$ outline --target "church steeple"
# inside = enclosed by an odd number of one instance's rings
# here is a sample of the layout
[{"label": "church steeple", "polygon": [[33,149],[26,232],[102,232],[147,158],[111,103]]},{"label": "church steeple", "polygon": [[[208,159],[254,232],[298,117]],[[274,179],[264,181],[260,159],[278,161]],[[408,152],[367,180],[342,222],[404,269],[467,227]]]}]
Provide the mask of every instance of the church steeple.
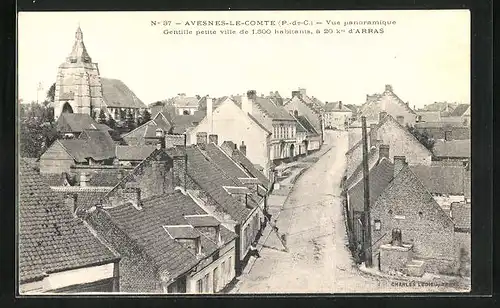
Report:
[{"label": "church steeple", "polygon": [[69,62],[74,63],[80,62],[87,63],[91,63],[92,61],[87,51],[83,41],[83,33],[79,25],[78,26],[78,27],[75,34],[75,43],[74,43],[72,51],[67,59]]}]

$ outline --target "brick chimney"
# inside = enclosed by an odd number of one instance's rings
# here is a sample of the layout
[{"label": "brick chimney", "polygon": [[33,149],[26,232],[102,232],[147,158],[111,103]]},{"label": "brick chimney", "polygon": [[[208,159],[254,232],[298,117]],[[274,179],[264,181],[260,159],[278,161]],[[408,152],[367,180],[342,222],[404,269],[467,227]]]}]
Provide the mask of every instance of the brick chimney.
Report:
[{"label": "brick chimney", "polygon": [[404,126],[404,116],[397,116],[397,122],[402,125]]},{"label": "brick chimney", "polygon": [[339,105],[338,103],[339,109],[341,109],[343,108],[343,104],[342,101],[339,101]]},{"label": "brick chimney", "polygon": [[376,130],[377,124],[370,124],[369,138],[369,147],[376,145],[377,137],[377,132]]},{"label": "brick chimney", "polygon": [[306,96],[306,89],[304,88],[299,88],[298,90],[302,96]]},{"label": "brick chimney", "polygon": [[379,160],[380,160],[385,157],[385,158],[389,159],[390,158],[389,149],[389,145],[385,144],[381,144],[379,147]]},{"label": "brick chimney", "polygon": [[299,97],[301,97],[301,92],[299,91],[292,91],[292,98],[296,96]]},{"label": "brick chimney", "polygon": [[242,103],[241,107],[244,112],[250,114],[252,114],[252,110],[253,100],[255,100],[257,95],[255,90],[248,90],[246,94],[242,95]]},{"label": "brick chimney", "polygon": [[72,194],[70,193],[66,195],[65,194],[64,203],[69,210],[74,214],[76,214],[77,204],[77,199],[78,195],[75,193]]},{"label": "brick chimney", "polygon": [[445,130],[445,141],[451,141],[452,139],[452,132],[451,130],[447,130],[446,132]]},{"label": "brick chimney", "polygon": [[164,137],[164,133],[163,129],[159,128],[158,127],[155,131],[155,136],[158,138]]},{"label": "brick chimney", "polygon": [[221,148],[228,156],[233,157],[233,152],[237,149],[237,145],[232,142],[228,141],[224,141],[221,145]]},{"label": "brick chimney", "polygon": [[218,135],[216,134],[210,134],[209,137],[209,143],[213,143],[217,145],[218,145]]},{"label": "brick chimney", "polygon": [[243,140],[239,148],[239,149],[242,154],[246,156],[247,148],[247,147],[244,142]]},{"label": "brick chimney", "polygon": [[80,175],[80,186],[83,187],[87,187],[90,181],[90,179],[89,174],[85,173],[86,172],[81,172]]},{"label": "brick chimney", "polygon": [[388,84],[386,84],[385,87],[385,92],[393,92],[393,90],[392,85]]},{"label": "brick chimney", "polygon": [[205,132],[198,132],[196,135],[196,143],[200,148],[204,149],[207,143],[207,133]]},{"label": "brick chimney", "polygon": [[407,165],[406,158],[405,156],[394,156],[394,177],[396,177],[398,173],[402,170],[405,165]]},{"label": "brick chimney", "polygon": [[381,123],[386,116],[387,114],[387,112],[383,111],[382,110],[379,114],[379,123]]},{"label": "brick chimney", "polygon": [[127,182],[123,191],[123,195],[128,201],[132,203],[133,206],[137,209],[142,209],[141,198],[141,190],[137,183],[133,182]]}]

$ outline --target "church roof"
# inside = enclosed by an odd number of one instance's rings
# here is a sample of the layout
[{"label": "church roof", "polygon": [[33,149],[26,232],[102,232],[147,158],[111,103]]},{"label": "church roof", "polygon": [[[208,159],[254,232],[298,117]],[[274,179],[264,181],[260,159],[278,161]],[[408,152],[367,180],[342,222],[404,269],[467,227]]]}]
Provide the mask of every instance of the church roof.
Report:
[{"label": "church roof", "polygon": [[104,100],[106,103],[107,107],[118,108],[148,108],[122,81],[117,79],[101,78],[102,88]]}]

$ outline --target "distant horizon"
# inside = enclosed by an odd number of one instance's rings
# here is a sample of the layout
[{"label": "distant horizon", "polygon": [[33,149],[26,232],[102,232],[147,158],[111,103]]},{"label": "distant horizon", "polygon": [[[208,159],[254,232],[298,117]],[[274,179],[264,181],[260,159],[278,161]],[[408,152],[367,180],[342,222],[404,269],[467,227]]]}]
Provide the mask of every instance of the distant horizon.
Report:
[{"label": "distant horizon", "polygon": [[[38,83],[44,84],[37,98],[42,102],[49,87],[56,79],[58,66],[63,63],[73,46],[76,27],[81,26],[86,47],[93,62],[98,63],[101,77],[121,80],[147,105],[174,97],[179,94],[219,97],[242,94],[251,89],[266,96],[277,90],[283,98],[290,98],[292,91],[305,87],[308,96],[313,96],[324,102],[341,101],[345,104],[363,105],[367,95],[383,92],[386,84],[392,85],[396,95],[416,109],[438,102],[470,104],[470,16],[467,10],[442,11],[342,11],[304,12],[115,12],[21,12],[18,17],[18,98],[27,102],[36,101]],[[187,19],[254,18],[311,18],[311,14],[324,19],[394,19],[398,24],[382,35],[352,36],[225,36],[198,36],[191,37],[164,35],[150,25],[150,20],[173,19]]]}]

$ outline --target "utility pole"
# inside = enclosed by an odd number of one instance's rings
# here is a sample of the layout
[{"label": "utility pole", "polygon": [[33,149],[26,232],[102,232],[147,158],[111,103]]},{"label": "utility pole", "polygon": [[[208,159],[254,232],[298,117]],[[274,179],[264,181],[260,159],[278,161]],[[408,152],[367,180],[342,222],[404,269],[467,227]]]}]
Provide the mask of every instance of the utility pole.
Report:
[{"label": "utility pole", "polygon": [[363,162],[362,160],[363,168],[364,196],[364,209],[363,238],[363,245],[365,264],[366,267],[372,267],[371,237],[370,205],[369,188],[369,181],[368,158],[367,131],[366,121],[366,117],[362,115],[362,131],[363,153]]}]

